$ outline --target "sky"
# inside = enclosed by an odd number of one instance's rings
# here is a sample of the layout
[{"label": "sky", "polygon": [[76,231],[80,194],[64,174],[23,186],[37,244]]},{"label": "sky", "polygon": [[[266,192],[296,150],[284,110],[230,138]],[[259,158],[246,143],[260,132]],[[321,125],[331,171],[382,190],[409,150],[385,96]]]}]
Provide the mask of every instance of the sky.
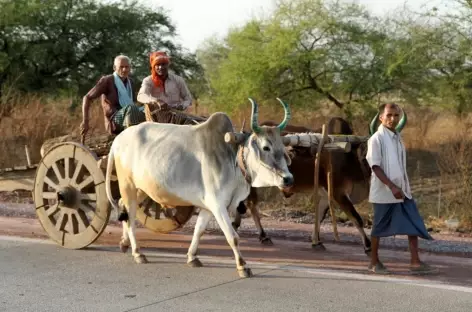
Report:
[{"label": "sky", "polygon": [[[177,29],[178,34],[177,41],[192,52],[207,38],[214,35],[221,37],[225,35],[231,26],[240,26],[253,16],[266,16],[274,9],[273,0],[162,0],[142,0],[148,5],[153,6],[157,5],[161,6],[168,11],[169,15]],[[368,7],[371,12],[378,14],[389,13],[398,7],[402,6],[406,3],[407,5],[417,9],[424,5],[430,7],[434,5],[442,6],[441,4],[449,0],[353,0]]]}]

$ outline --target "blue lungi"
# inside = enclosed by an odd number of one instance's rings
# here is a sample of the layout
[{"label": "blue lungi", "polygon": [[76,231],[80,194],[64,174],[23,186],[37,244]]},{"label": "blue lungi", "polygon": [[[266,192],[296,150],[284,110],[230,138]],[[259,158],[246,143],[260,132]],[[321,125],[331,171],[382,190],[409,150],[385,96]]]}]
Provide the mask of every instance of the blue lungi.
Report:
[{"label": "blue lungi", "polygon": [[433,240],[426,228],[424,222],[417,209],[416,202],[412,199],[405,198],[404,202],[384,204],[373,203],[374,213],[373,228],[372,226],[371,236],[378,237],[383,237],[399,235],[417,236],[429,240]]}]

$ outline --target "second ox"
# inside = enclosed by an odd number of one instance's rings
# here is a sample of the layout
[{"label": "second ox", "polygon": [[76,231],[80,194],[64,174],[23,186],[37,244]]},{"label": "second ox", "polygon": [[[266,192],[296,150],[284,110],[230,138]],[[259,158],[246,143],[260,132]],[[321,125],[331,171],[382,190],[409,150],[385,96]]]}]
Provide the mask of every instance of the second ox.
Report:
[{"label": "second ox", "polygon": [[[347,153],[333,151],[331,161],[332,169],[333,197],[341,209],[351,220],[361,236],[365,253],[370,255],[371,243],[364,230],[363,220],[354,207],[368,198],[370,184],[371,170],[365,158],[367,151],[367,142],[357,143],[351,143],[351,151]],[[293,148],[290,152],[292,160],[289,169],[294,177],[294,186],[289,190],[281,190],[286,199],[296,193],[302,193],[313,192],[314,184],[314,156],[306,149]],[[262,244],[272,245],[272,241],[263,229],[257,207],[258,199],[256,189],[251,188],[249,196],[240,206],[233,219],[233,227],[237,230],[241,223],[241,215],[245,210],[245,206],[249,207],[256,226],[259,232],[259,238]],[[326,171],[328,158],[322,153],[320,160],[319,181],[320,188],[319,192],[320,200],[318,208],[321,222],[325,217],[329,208],[327,189],[327,178]],[[327,125],[327,134],[352,135],[353,130],[347,121],[339,117],[335,117],[330,119]],[[289,124],[281,134],[314,132],[321,133],[321,128],[313,129]],[[397,127],[397,131],[401,132],[405,125],[407,116],[404,112],[402,118]],[[370,122],[370,134],[374,133],[378,115]],[[266,121],[261,125],[274,125],[273,121]],[[319,232],[312,235],[317,235],[319,241]]]}]

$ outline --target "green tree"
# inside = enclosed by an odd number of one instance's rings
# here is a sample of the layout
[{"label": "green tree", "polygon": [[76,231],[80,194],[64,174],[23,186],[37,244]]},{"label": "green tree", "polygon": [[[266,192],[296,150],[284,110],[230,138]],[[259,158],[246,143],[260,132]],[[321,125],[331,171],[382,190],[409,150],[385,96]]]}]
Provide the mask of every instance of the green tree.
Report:
[{"label": "green tree", "polygon": [[376,94],[392,89],[391,78],[385,74],[389,40],[379,20],[369,15],[368,11],[356,4],[347,4],[336,1],[306,0],[279,1],[276,11],[267,21],[254,19],[241,28],[232,30],[223,42],[214,42],[201,48],[200,55],[207,55],[201,61],[203,66],[212,70],[205,70],[215,98],[231,107],[236,107],[243,104],[248,96],[267,99],[277,96],[285,98],[294,103],[305,103],[313,107],[317,100],[327,99],[340,108],[347,109],[351,102],[362,102],[372,99]]},{"label": "green tree", "polygon": [[142,5],[135,1],[124,1],[109,3],[91,0],[0,0],[0,87],[9,84],[22,91],[56,92],[63,89],[82,95],[103,75],[112,71],[113,59],[117,54],[126,54],[132,59],[135,77],[139,87],[139,80],[149,74],[149,52],[159,49],[168,50],[172,58],[172,69],[188,78],[201,72],[194,55],[189,54],[173,42],[175,29],[168,17],[161,9],[153,10]]},{"label": "green tree", "polygon": [[283,0],[278,2],[274,13],[268,19],[253,19],[240,28],[233,28],[223,40],[208,39],[197,54],[205,70],[206,80],[209,86],[209,100],[230,110],[246,104],[248,95],[263,100],[282,97],[294,105],[317,108],[317,103],[328,100],[349,115],[371,110],[379,97],[386,95],[404,100],[417,105],[439,105],[441,97],[451,99],[449,107],[459,112],[470,110],[472,106],[469,102],[470,72],[467,65],[470,58],[469,48],[471,44],[469,34],[472,18],[472,7],[463,0],[462,11],[454,15],[437,18],[430,12],[415,13],[406,9],[397,12],[390,18],[372,16],[366,8],[357,4],[331,0]]}]

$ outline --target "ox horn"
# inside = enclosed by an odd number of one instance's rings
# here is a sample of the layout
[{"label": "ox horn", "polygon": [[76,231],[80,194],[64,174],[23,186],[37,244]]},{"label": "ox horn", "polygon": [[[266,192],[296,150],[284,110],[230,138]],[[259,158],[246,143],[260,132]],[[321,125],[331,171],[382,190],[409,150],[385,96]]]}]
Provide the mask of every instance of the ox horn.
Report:
[{"label": "ox horn", "polygon": [[284,108],[285,113],[284,120],[276,127],[278,128],[282,131],[286,127],[288,123],[291,118],[291,112],[288,104],[287,104],[279,98],[276,98],[282,105]]},{"label": "ox horn", "polygon": [[400,108],[400,109],[402,113],[402,117],[395,129],[396,131],[400,133],[402,131],[405,126],[407,122],[407,115],[403,108]]},{"label": "ox horn", "polygon": [[373,135],[375,133],[377,129],[377,125],[379,118],[379,112],[377,112],[377,113],[372,120],[369,125],[369,135]]},{"label": "ox horn", "polygon": [[249,98],[249,102],[250,101],[252,105],[251,120],[251,130],[256,133],[260,133],[261,131],[261,129],[258,124],[258,106],[256,102],[251,98]]}]

